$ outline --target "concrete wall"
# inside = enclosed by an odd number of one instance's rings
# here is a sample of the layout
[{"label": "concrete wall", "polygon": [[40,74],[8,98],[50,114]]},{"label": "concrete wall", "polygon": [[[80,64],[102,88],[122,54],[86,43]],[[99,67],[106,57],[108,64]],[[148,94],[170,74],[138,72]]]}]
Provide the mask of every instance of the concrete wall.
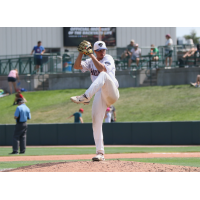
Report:
[{"label": "concrete wall", "polygon": [[[86,72],[88,73],[76,73],[58,74],[53,74],[49,75],[49,88],[50,90],[65,89],[72,89],[77,88],[75,89],[81,88],[85,89],[89,87],[90,86],[92,82],[90,77],[90,73]],[[117,71],[116,73],[116,77],[119,83],[121,89],[122,88],[131,87],[135,87],[139,85],[139,80],[136,76],[135,80],[132,76],[130,76],[129,72],[125,71]],[[137,73],[139,72],[135,72],[137,77]]]},{"label": "concrete wall", "polygon": [[154,44],[156,46],[161,46],[165,45],[165,40],[166,42],[165,36],[166,34],[170,34],[175,45],[176,43],[176,27],[117,27],[117,47],[123,47],[130,43],[130,39],[134,39],[136,43],[138,43],[140,47],[143,46],[149,46],[152,44]]},{"label": "concrete wall", "polygon": [[63,45],[63,28],[61,27],[0,27],[0,55],[11,55],[26,54],[30,54],[33,48],[33,46],[37,45],[37,41],[41,40],[44,47],[55,48],[61,48]]},{"label": "concrete wall", "polygon": [[[103,126],[104,144],[109,145],[174,145],[200,145],[200,121],[191,122],[147,122],[113,123],[104,123]],[[94,145],[93,133],[92,128],[92,124],[88,123],[82,124],[28,124],[27,141],[27,145]],[[0,146],[12,145],[12,139],[15,125],[0,125]]]},{"label": "concrete wall", "polygon": [[[90,73],[67,73],[65,74],[60,74],[32,75],[31,77],[24,75],[20,75],[20,80],[21,84],[20,87],[23,88],[27,89],[28,91],[32,91],[36,90],[38,86],[42,85],[42,81],[48,80],[49,90],[68,89],[86,89],[90,86],[92,82],[90,77]],[[132,74],[136,77],[134,78],[126,71],[120,71],[116,72],[116,77],[119,83],[120,87],[120,88],[133,87],[139,86],[139,77],[137,74],[140,72],[135,72]],[[0,89],[2,89],[6,92],[9,92],[9,87],[7,79],[7,76],[0,76]],[[30,84],[26,81],[29,81],[30,79]],[[135,75],[133,74],[136,73]]]},{"label": "concrete wall", "polygon": [[[23,75],[20,76],[20,80],[21,84],[20,87],[27,89],[28,91],[32,91],[36,90],[38,86],[42,85],[42,81],[47,80],[49,86],[47,89],[51,90],[64,89],[86,89],[92,84],[91,80],[90,75],[87,71],[86,73],[73,73],[59,74],[33,75],[30,77]],[[175,85],[188,84],[191,82],[195,82],[197,74],[200,74],[200,68],[176,68],[174,69],[159,69],[157,73],[157,83],[156,85],[160,86]],[[147,78],[145,74],[145,70],[132,71],[131,72],[125,71],[116,71],[116,77],[119,83],[120,88],[135,87],[139,87]],[[0,88],[4,90],[5,92],[9,92],[9,88],[7,80],[7,76],[0,76]],[[30,84],[26,81],[30,80]]]},{"label": "concrete wall", "polygon": [[[42,85],[42,81],[47,79],[49,75],[31,75],[33,76],[20,75],[20,84],[21,82],[20,87],[23,88],[24,88],[29,91],[34,91],[38,86]],[[3,89],[6,93],[9,92],[9,87],[7,79],[7,76],[0,76],[0,89]],[[14,89],[13,87],[13,91],[14,93]]]},{"label": "concrete wall", "polygon": [[159,69],[157,76],[157,85],[161,86],[174,85],[188,84],[191,82],[195,82],[196,80],[197,75],[200,74],[200,68],[196,67],[198,68],[184,68],[166,69]]}]

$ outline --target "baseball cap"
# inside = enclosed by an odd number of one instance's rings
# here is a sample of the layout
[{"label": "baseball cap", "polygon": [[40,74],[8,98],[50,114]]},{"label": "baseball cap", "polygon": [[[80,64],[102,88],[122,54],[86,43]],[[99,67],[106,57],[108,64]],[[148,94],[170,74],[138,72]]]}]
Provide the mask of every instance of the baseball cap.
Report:
[{"label": "baseball cap", "polygon": [[20,99],[17,99],[17,105],[19,102],[24,103],[24,100],[22,98],[18,98]]},{"label": "baseball cap", "polygon": [[166,34],[166,37],[171,37],[170,34]]},{"label": "baseball cap", "polygon": [[134,44],[135,41],[133,39],[129,42],[133,42]]},{"label": "baseball cap", "polygon": [[107,50],[105,42],[101,41],[98,41],[94,43],[94,49],[95,51],[99,51],[103,49]]},{"label": "baseball cap", "polygon": [[108,107],[106,111],[110,111],[110,107]]},{"label": "baseball cap", "polygon": [[84,109],[80,108],[79,110],[80,112],[84,112]]},{"label": "baseball cap", "polygon": [[140,46],[137,44],[135,44],[135,46]]}]

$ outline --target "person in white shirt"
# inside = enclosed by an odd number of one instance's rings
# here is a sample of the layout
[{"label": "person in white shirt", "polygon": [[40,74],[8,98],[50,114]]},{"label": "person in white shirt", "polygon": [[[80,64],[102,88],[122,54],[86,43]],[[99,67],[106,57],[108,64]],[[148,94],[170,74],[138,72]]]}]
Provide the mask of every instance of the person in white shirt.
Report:
[{"label": "person in white shirt", "polygon": [[139,63],[141,55],[141,49],[137,47],[140,45],[136,44],[135,45],[133,49],[132,47],[131,54],[131,58],[130,58],[128,63],[128,67],[130,67],[132,62],[136,62],[137,68],[139,65]]},{"label": "person in white shirt", "polygon": [[169,66],[173,65],[172,64],[172,59],[173,49],[172,44],[173,46],[173,40],[172,40],[170,35],[168,34],[165,36],[167,40],[165,46],[166,46],[165,49],[165,58],[166,56],[165,60],[165,64],[167,67],[168,60],[169,58]]},{"label": "person in white shirt", "polygon": [[102,41],[97,41],[94,45],[94,50],[96,58],[93,53],[88,55],[91,58],[84,61],[82,59],[83,53],[79,52],[79,54],[76,60],[74,65],[74,69],[80,69],[83,73],[89,71],[91,75],[92,84],[89,88],[83,95],[79,96],[75,96],[70,98],[73,102],[78,104],[82,103],[85,104],[89,104],[91,99],[95,93],[95,95],[92,107],[93,134],[95,142],[96,148],[96,156],[91,159],[94,161],[101,161],[105,160],[104,155],[104,145],[103,140],[102,125],[107,107],[113,104],[117,101],[119,97],[119,93],[118,89],[119,85],[117,80],[115,77],[115,64],[114,60],[111,55],[106,54],[106,49],[107,51],[106,44]]},{"label": "person in white shirt", "polygon": [[106,123],[111,123],[111,115],[112,115],[110,111],[111,111],[111,110],[109,106],[106,111],[105,116],[104,118]]}]

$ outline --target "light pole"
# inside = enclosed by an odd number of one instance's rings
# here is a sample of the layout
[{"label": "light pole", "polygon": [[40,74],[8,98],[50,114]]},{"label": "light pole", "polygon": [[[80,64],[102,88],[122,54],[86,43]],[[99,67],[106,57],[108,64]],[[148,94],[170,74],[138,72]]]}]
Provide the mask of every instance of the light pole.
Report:
[{"label": "light pole", "polygon": [[102,40],[101,31],[101,27],[99,27],[99,38],[98,38],[100,42]]}]

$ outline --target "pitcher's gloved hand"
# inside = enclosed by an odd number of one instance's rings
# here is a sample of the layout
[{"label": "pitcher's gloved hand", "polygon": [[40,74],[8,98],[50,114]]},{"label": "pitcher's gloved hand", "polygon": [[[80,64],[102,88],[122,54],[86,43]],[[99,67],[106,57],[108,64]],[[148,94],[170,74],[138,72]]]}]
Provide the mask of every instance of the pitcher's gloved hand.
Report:
[{"label": "pitcher's gloved hand", "polygon": [[88,55],[93,54],[92,46],[91,43],[85,40],[81,42],[78,47],[78,51],[84,54],[84,55]]}]

